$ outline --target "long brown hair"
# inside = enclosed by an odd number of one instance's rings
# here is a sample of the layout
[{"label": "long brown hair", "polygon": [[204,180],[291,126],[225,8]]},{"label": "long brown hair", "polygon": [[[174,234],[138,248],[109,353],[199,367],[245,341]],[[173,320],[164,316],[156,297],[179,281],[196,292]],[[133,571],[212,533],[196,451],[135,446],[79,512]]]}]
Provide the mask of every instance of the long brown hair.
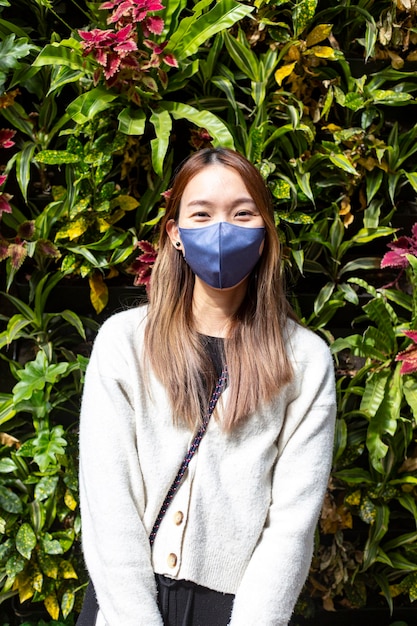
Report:
[{"label": "long brown hair", "polygon": [[264,248],[260,259],[250,276],[246,295],[232,321],[230,334],[226,340],[224,349],[229,375],[229,398],[224,410],[223,428],[227,431],[258,408],[261,403],[270,401],[293,376],[284,343],[283,333],[288,316],[294,317],[283,290],[280,245],[275,226],[270,193],[259,172],[245,157],[234,151],[222,148],[209,148],[194,153],[182,165],[175,176],[165,214],[161,224],[158,257],[152,273],[149,310],[145,335],[145,352],[153,371],[166,389],[172,406],[175,420],[193,427],[200,421],[201,405],[207,404],[208,394],[216,382],[214,367],[205,351],[192,319],[192,300],[195,277],[180,252],[174,248],[166,232],[166,224],[170,219],[178,220],[181,197],[188,182],[203,169],[214,164],[220,164],[233,169],[241,176],[264,221],[266,231]]}]

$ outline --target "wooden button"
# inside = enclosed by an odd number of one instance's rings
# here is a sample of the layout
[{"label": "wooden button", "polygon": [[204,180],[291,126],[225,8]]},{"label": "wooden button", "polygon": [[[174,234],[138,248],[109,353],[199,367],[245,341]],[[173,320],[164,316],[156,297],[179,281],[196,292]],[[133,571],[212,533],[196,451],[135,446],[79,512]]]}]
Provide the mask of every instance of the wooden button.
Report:
[{"label": "wooden button", "polygon": [[180,525],[183,521],[184,517],[184,515],[182,511],[177,511],[174,515],[174,522],[176,525]]},{"label": "wooden button", "polygon": [[170,553],[167,560],[168,564],[169,567],[173,568],[176,566],[177,562],[177,557],[174,553]]}]

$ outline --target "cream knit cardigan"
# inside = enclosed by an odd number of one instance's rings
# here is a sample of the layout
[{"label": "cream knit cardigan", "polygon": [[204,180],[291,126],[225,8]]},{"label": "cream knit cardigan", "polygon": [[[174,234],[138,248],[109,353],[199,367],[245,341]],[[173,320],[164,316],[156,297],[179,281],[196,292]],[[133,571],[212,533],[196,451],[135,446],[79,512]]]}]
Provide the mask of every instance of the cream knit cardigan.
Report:
[{"label": "cream knit cardigan", "polygon": [[311,331],[289,322],[288,351],[295,370],[294,382],[285,388],[271,405],[263,407],[230,434],[222,433],[219,421],[213,418],[181,486],[162,523],[151,554],[148,537],[159,509],[192,439],[192,433],[185,427],[174,427],[166,393],[156,378],[144,379],[141,363],[146,306],[113,315],[104,323],[97,337],[87,371],[82,405],[80,431],[80,482],[83,548],[86,564],[94,584],[103,618],[108,626],[162,626],[162,620],[157,607],[154,572],[192,581],[218,591],[236,595],[230,626],[286,626],[307,575],[312,556],[314,532],[326,487],[331,463],[335,408],[333,365],[327,345]]}]

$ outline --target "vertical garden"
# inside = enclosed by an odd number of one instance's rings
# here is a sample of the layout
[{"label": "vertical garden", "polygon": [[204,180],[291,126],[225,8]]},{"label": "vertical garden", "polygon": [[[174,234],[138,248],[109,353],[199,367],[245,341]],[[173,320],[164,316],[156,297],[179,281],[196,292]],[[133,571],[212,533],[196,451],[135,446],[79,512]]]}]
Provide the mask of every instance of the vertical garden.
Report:
[{"label": "vertical garden", "polygon": [[302,321],[326,339],[334,354],[337,382],[338,410],[333,469],[317,532],[316,551],[293,624],[360,624],[361,609],[369,611],[366,624],[417,624],[417,514],[417,4],[416,0],[199,0],[110,0],[104,3],[79,0],[0,0],[0,624],[74,624],[84,593],[86,576],[81,557],[77,478],[77,426],[83,377],[96,331],[102,321],[114,311],[146,299],[146,289],[158,249],[157,230],[172,172],[190,152],[209,145],[233,147],[243,153],[258,167],[273,194],[277,228],[282,242],[288,294]]}]

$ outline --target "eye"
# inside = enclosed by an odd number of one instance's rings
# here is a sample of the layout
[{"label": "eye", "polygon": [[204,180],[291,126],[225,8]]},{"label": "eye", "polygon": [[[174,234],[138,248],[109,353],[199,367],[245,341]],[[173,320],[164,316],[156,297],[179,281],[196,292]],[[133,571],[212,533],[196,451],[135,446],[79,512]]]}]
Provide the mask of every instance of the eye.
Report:
[{"label": "eye", "polygon": [[244,221],[249,220],[254,217],[258,215],[258,213],[253,210],[249,209],[241,209],[235,212],[235,218],[241,221]]}]

